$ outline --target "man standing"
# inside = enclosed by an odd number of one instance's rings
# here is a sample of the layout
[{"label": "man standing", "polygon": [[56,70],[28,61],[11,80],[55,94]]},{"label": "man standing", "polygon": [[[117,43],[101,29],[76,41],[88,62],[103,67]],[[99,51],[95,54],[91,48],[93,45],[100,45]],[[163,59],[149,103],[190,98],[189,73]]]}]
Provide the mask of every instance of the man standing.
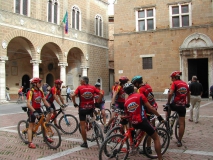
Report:
[{"label": "man standing", "polygon": [[[99,94],[99,98],[96,103],[100,103],[103,97],[103,95],[102,91],[98,90],[98,89],[91,85],[89,85],[89,79],[87,76],[83,76],[80,80],[80,84],[72,95],[72,100],[75,107],[79,107],[79,117],[80,121],[81,133],[83,140],[83,144],[81,144],[81,147],[88,148],[88,146],[86,138],[87,137],[86,132],[86,122],[85,124],[86,119],[86,115],[90,115],[94,121],[93,114],[93,112],[95,107],[94,100],[95,93],[98,94]],[[76,102],[76,99],[77,95],[79,98],[79,106]]]},{"label": "man standing", "polygon": [[[176,111],[178,113],[179,117],[179,129],[177,146],[180,147],[182,146],[182,142],[181,141],[184,134],[185,128],[185,123],[186,107],[187,109],[190,105],[189,106],[190,100],[190,92],[187,83],[186,83],[180,79],[180,77],[182,74],[182,72],[177,71],[173,71],[170,76],[172,81],[171,87],[169,92],[167,104],[169,104],[170,107],[172,111]],[[170,116],[170,113],[169,114]]]},{"label": "man standing", "polygon": [[192,76],[192,82],[189,86],[189,87],[191,94],[190,100],[191,102],[190,113],[190,117],[189,121],[192,122],[193,122],[193,109],[195,109],[195,123],[198,123],[199,115],[199,111],[200,107],[201,97],[203,92],[203,88],[201,83],[197,82],[197,76]]},{"label": "man standing", "polygon": [[69,86],[66,86],[67,90],[66,88],[66,100],[68,104],[68,98],[71,102],[73,100],[70,98],[71,90]]}]

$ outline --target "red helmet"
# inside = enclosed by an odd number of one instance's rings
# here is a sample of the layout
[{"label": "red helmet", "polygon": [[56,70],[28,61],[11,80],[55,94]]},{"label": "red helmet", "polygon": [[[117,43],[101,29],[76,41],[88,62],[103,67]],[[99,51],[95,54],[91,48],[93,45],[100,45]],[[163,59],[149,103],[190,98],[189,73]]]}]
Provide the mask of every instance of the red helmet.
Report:
[{"label": "red helmet", "polygon": [[126,82],[130,80],[125,76],[121,76],[119,79],[120,82]]},{"label": "red helmet", "polygon": [[179,71],[175,71],[171,73],[170,77],[175,77],[183,75],[181,74],[183,73]]},{"label": "red helmet", "polygon": [[30,80],[31,85],[33,83],[38,83],[42,81],[42,79],[36,77],[31,79]]},{"label": "red helmet", "polygon": [[57,79],[56,81],[55,79],[55,84],[62,84],[64,82],[59,79]]}]

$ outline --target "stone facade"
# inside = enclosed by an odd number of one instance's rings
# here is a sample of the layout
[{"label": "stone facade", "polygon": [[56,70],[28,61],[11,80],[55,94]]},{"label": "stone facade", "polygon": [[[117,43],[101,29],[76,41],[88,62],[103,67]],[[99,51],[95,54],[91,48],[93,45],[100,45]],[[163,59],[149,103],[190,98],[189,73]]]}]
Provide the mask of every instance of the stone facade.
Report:
[{"label": "stone facade", "polygon": [[[128,0],[116,0],[114,7],[114,59],[115,77],[117,80],[120,76],[124,75],[131,78],[136,75],[142,75],[145,83],[146,82],[150,84],[156,93],[163,93],[164,89],[169,88],[169,84],[171,83],[170,75],[172,71],[179,70],[183,72],[182,79],[187,82],[190,80],[191,76],[195,74],[197,75],[204,88],[205,96],[208,97],[208,92],[209,88],[213,83],[213,42],[212,44],[213,36],[213,6],[212,2],[208,0],[187,0],[183,1],[177,0],[166,0],[162,1],[152,0],[147,1],[136,0],[132,1]],[[169,7],[173,5],[184,5],[189,4],[189,9],[190,15],[189,26],[185,27],[171,27],[172,23],[171,19],[169,18],[171,13]],[[137,13],[141,10],[148,9],[153,7],[155,10],[154,22],[156,27],[153,30],[137,31],[136,21]],[[143,57],[152,57],[152,69],[143,69]],[[202,70],[198,70],[206,64],[201,63],[197,64],[200,59],[206,59],[207,66]],[[194,64],[194,71],[190,61],[195,60],[192,64]],[[205,75],[201,74],[205,71]]]},{"label": "stone facade", "polygon": [[[64,0],[52,1],[58,3],[58,23],[51,23],[47,21],[48,13],[48,1],[43,0],[29,1],[28,11],[29,11],[27,16],[15,13],[15,0],[10,0],[6,1],[0,0],[0,40],[1,44],[0,53],[0,102],[5,102],[5,89],[6,83],[10,88],[10,95],[16,95],[20,86],[24,86],[25,90],[30,87],[29,79],[33,77],[39,77],[52,86],[54,85],[54,80],[59,78],[64,81],[63,85],[68,85],[74,90],[79,84],[79,76],[88,76],[90,79],[90,84],[94,84],[97,80],[101,82],[102,88],[105,92],[107,94],[109,90],[108,43],[108,17],[107,13],[108,5],[107,0],[90,0],[84,1]],[[72,12],[72,6],[77,6],[80,11],[80,29],[75,29],[71,28]],[[102,18],[102,36],[97,36],[96,33],[95,16],[99,14]],[[64,34],[64,25],[62,21],[66,11],[68,12],[68,34]]]}]

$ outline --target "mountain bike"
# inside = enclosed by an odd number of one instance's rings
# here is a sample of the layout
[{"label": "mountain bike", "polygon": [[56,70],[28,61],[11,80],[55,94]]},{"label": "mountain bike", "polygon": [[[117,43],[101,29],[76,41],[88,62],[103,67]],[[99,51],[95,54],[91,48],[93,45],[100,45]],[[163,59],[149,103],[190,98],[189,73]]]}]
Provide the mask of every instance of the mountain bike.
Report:
[{"label": "mountain bike", "polygon": [[[48,112],[46,113],[42,113],[41,112],[40,117],[35,124],[32,133],[32,138],[36,136],[37,136],[37,132],[40,127],[42,132],[44,142],[52,149],[57,149],[61,144],[61,136],[57,128],[57,127],[52,124],[45,121],[45,115],[49,113]],[[28,141],[28,132],[29,122],[25,120],[22,120],[18,122],[17,128],[19,136],[24,143],[26,144],[30,143]],[[28,108],[26,107],[22,107],[22,108],[26,113],[28,110]],[[48,139],[49,138],[53,139],[53,142],[49,142]]]},{"label": "mountain bike", "polygon": [[[157,158],[157,154],[155,151],[154,143],[152,139],[151,140],[151,152],[146,148],[147,140],[151,137],[148,135],[142,130],[138,130],[134,136],[132,134],[135,129],[131,127],[132,128],[128,128],[125,134],[115,134],[110,136],[106,138],[104,142],[103,142],[99,151],[99,160],[110,159],[114,159],[112,158],[118,159],[122,159],[126,160],[130,152],[133,156],[134,155],[138,152],[139,148],[139,144],[143,141],[143,150],[146,156],[150,158]],[[168,135],[167,131],[163,128],[156,128],[156,131],[159,137],[161,145],[161,154],[164,154],[168,148],[170,141],[169,135]]]},{"label": "mountain bike", "polygon": [[[100,148],[100,144],[104,141],[104,138],[102,130],[99,124],[95,122],[97,121],[93,120],[92,119],[90,115],[86,115],[86,122],[85,120],[86,126],[87,140],[92,141],[90,142],[96,141],[99,148]],[[79,122],[79,131],[81,134],[81,127]]]},{"label": "mountain bike", "polygon": [[[165,128],[169,134],[169,135],[172,140],[173,132],[173,127],[175,126],[174,130],[175,132],[175,136],[178,141],[179,135],[178,137],[179,133],[179,116],[177,112],[175,110],[170,116],[166,117],[166,122],[159,122],[157,125],[157,127]],[[171,113],[171,109],[170,109],[169,105],[163,105],[163,107],[168,107],[169,112]]]},{"label": "mountain bike", "polygon": [[58,125],[59,123],[59,129],[65,134],[72,134],[76,132],[78,128],[78,123],[79,123],[76,117],[70,114],[65,114],[65,110],[68,105],[65,105],[64,109],[63,107],[62,109],[61,105],[59,109],[56,109],[57,114],[56,115],[52,115],[50,121],[50,123],[53,123],[56,118],[62,113],[62,117],[60,117],[59,121]]},{"label": "mountain bike", "polygon": [[[113,120],[109,126],[108,130],[106,134],[106,138],[107,137],[113,133],[115,134],[116,133],[124,133],[123,127],[120,123],[120,120],[119,115],[125,114],[124,113],[124,111],[120,109],[116,109],[114,110],[115,114]],[[114,128],[114,129],[112,132],[111,130]]]},{"label": "mountain bike", "polygon": [[[95,107],[94,114],[96,118],[96,121],[99,121],[100,119],[101,124],[105,125],[104,124],[103,117],[101,113],[101,110],[96,108]],[[106,121],[107,124],[108,122],[111,118],[111,111],[109,109],[105,109]]]}]

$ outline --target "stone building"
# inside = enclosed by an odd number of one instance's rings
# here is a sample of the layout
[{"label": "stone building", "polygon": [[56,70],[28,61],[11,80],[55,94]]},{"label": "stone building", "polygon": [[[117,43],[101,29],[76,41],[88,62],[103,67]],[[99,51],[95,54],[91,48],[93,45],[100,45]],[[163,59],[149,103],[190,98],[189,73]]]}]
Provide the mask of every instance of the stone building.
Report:
[{"label": "stone building", "polygon": [[155,93],[163,93],[164,89],[168,88],[171,82],[170,75],[172,71],[180,70],[183,74],[182,79],[187,82],[190,80],[193,75],[197,75],[198,78],[204,89],[203,97],[208,97],[209,88],[213,83],[213,18],[213,2],[209,0],[166,0],[162,1],[158,0],[133,0],[116,0],[114,4],[114,58],[115,78],[118,79],[122,74],[130,78],[136,75],[142,75],[145,82],[149,83],[152,87]]},{"label": "stone building", "polygon": [[[0,51],[0,102],[5,102],[5,86],[8,85],[10,89],[10,95],[13,97],[18,97],[17,93],[20,86],[24,86],[24,93],[30,88],[29,80],[33,77],[40,77],[45,82],[52,86],[54,85],[54,80],[59,78],[64,81],[63,85],[68,85],[74,90],[79,84],[79,77],[84,76],[88,76],[90,79],[90,84],[95,84],[96,80],[102,83],[102,88],[107,95],[109,88],[108,43],[108,16],[107,12],[108,6],[107,0],[27,0],[0,0],[0,40],[1,44]],[[65,32],[66,21],[68,25],[68,33]],[[67,11],[68,18],[65,16]]]}]

